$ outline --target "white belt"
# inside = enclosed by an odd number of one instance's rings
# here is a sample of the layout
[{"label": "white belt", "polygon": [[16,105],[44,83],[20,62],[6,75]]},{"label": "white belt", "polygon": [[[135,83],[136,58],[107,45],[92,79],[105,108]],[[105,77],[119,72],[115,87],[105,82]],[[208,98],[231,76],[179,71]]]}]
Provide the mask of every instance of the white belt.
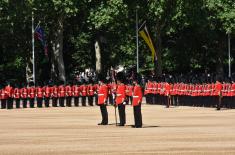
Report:
[{"label": "white belt", "polygon": [[133,96],[133,98],[138,98],[140,96]]},{"label": "white belt", "polygon": [[98,96],[103,96],[105,94],[98,94]]}]

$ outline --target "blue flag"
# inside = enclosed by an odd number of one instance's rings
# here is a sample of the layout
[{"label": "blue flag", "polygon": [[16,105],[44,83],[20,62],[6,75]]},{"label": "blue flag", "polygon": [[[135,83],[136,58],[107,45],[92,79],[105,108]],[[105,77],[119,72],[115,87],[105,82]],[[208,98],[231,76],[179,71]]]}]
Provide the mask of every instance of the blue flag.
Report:
[{"label": "blue flag", "polygon": [[35,37],[39,40],[40,40],[42,45],[44,49],[45,55],[48,56],[48,52],[47,45],[46,43],[44,30],[39,26],[38,26],[35,31]]}]

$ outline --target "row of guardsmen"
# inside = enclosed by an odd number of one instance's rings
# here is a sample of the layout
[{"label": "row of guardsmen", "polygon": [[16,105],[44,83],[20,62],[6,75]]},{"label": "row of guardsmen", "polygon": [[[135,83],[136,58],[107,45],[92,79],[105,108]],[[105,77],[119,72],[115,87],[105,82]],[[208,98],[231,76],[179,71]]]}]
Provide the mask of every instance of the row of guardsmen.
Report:
[{"label": "row of guardsmen", "polygon": [[171,105],[177,105],[198,106],[213,107],[217,107],[217,110],[220,110],[221,106],[228,108],[234,108],[235,106],[235,85],[234,81],[231,83],[222,83],[218,81],[214,83],[195,84],[189,83],[190,84],[182,83],[178,83],[158,82],[149,80],[146,84],[145,87],[144,93],[146,97],[146,103],[151,104],[159,104],[166,105],[167,108]]},{"label": "row of guardsmen", "polygon": [[[58,86],[54,85],[54,86],[45,85],[47,86],[35,86],[34,87],[32,83],[31,86],[19,88],[17,87],[13,87],[9,84],[5,87],[0,90],[1,109],[12,109],[13,107],[20,108],[28,108],[26,107],[34,108],[36,103],[39,108],[43,107],[43,102],[45,107],[51,107],[49,106],[58,107],[56,106],[65,107],[65,106],[69,107],[73,106],[72,104],[73,102],[75,107],[80,105],[85,106],[87,105],[92,106],[95,104],[98,105],[98,90],[99,84],[95,84],[89,83],[91,84],[87,84],[77,85],[78,84],[70,85],[66,85],[62,84]],[[115,94],[117,89],[117,85],[114,81],[110,83],[106,84],[108,89],[108,103],[113,105],[114,101],[113,94]],[[133,85],[128,84],[126,87],[126,91],[127,99],[126,104],[129,104],[132,99]],[[15,106],[12,104],[15,103]]]}]

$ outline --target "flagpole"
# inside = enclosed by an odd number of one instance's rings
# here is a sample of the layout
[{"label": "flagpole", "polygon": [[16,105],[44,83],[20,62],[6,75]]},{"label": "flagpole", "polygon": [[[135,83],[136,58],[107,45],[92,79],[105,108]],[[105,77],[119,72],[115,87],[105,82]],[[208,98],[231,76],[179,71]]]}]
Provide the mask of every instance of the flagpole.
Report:
[{"label": "flagpole", "polygon": [[228,62],[229,72],[228,76],[230,79],[231,75],[231,50],[230,39],[231,41],[230,33],[228,33]]},{"label": "flagpole", "polygon": [[139,73],[139,44],[138,41],[139,43],[138,39],[139,41],[138,34],[138,30],[139,32],[138,27],[138,16],[137,7],[136,9],[136,54],[137,68],[137,73]]},{"label": "flagpole", "polygon": [[34,26],[34,13],[32,10],[32,54],[33,68],[33,81],[35,86],[35,47],[34,42],[35,44],[34,39],[34,31],[35,33]]}]

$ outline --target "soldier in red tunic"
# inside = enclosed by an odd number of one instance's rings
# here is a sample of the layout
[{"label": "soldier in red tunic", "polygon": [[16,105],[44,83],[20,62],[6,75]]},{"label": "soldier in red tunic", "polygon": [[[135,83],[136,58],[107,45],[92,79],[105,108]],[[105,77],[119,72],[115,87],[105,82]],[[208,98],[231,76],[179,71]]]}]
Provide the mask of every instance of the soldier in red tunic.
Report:
[{"label": "soldier in red tunic", "polygon": [[1,94],[0,93],[1,97],[1,109],[6,109],[6,98],[5,89],[6,88],[2,87],[0,92]]},{"label": "soldier in red tunic", "polygon": [[27,89],[28,93],[29,100],[30,104],[30,108],[34,108],[35,94],[35,89],[34,84],[32,81],[30,84],[30,87]]},{"label": "soldier in red tunic", "polygon": [[60,107],[64,107],[64,103],[65,93],[65,87],[62,81],[59,87],[58,86],[58,91],[59,103]]},{"label": "soldier in red tunic", "polygon": [[27,87],[24,83],[23,86],[20,90],[20,92],[23,104],[23,108],[27,108],[27,102],[28,94]]},{"label": "soldier in red tunic", "polygon": [[42,108],[42,104],[44,91],[40,83],[39,83],[35,89],[37,89],[34,91],[36,91],[37,105],[38,108]]},{"label": "soldier in red tunic", "polygon": [[68,82],[66,86],[65,85],[66,99],[66,105],[67,107],[71,107],[72,91],[72,88]]},{"label": "soldier in red tunic", "polygon": [[80,87],[82,99],[82,106],[86,106],[86,102],[87,90],[87,86],[85,85],[85,81]]},{"label": "soldier in red tunic", "polygon": [[76,107],[79,106],[79,99],[80,89],[79,84],[78,86],[76,82],[75,81],[72,87],[72,90],[74,98],[74,104]]},{"label": "soldier in red tunic", "polygon": [[93,101],[95,88],[92,84],[91,82],[90,82],[87,87],[88,103],[90,106],[93,106]]},{"label": "soldier in red tunic", "polygon": [[16,85],[13,92],[14,97],[16,105],[16,108],[20,108],[20,90],[17,85]]},{"label": "soldier in red tunic", "polygon": [[52,91],[51,93],[51,88],[47,83],[46,87],[45,85],[43,89],[44,89],[44,96],[45,100],[44,98],[45,102],[45,107],[49,107],[50,105],[50,100]]},{"label": "soldier in red tunic", "polygon": [[123,84],[124,80],[124,76],[122,72],[118,72],[120,73],[117,73],[117,87],[116,96],[115,103],[116,101],[116,106],[118,106],[119,116],[120,122],[119,126],[124,126],[126,123],[126,117],[125,108],[126,100],[125,102],[126,96],[126,86]]},{"label": "soldier in red tunic", "polygon": [[13,109],[13,91],[14,91],[12,86],[11,86],[9,82],[8,84],[5,88],[5,92],[7,100],[7,109]]},{"label": "soldier in red tunic", "polygon": [[108,125],[108,114],[106,106],[107,105],[108,89],[106,85],[105,85],[103,80],[100,76],[99,83],[99,84],[97,88],[98,94],[98,105],[100,106],[101,116],[102,114],[102,119],[101,123],[97,124],[100,125]]},{"label": "soldier in red tunic", "polygon": [[57,107],[58,103],[57,105],[58,97],[58,88],[56,84],[51,88],[52,94],[52,105],[53,107]]},{"label": "soldier in red tunic", "polygon": [[134,117],[135,125],[131,127],[138,128],[142,128],[142,120],[141,107],[142,99],[143,95],[141,85],[140,87],[138,79],[134,79],[133,82],[134,86],[133,91],[133,102],[132,102],[134,113]]},{"label": "soldier in red tunic", "polygon": [[222,92],[221,93],[222,88],[222,84],[217,80],[215,86],[215,92],[219,99],[218,98],[217,106],[217,110],[220,110],[221,106]]}]

